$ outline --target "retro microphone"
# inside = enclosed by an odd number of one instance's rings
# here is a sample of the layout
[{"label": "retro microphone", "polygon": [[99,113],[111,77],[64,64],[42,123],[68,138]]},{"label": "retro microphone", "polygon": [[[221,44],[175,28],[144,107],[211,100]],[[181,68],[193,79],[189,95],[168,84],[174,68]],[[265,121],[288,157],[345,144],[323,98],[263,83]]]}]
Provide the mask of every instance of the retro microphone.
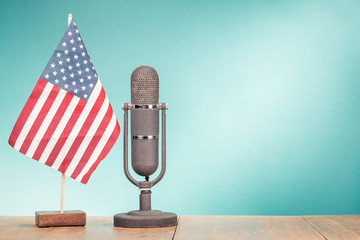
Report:
[{"label": "retro microphone", "polygon": [[[129,181],[138,187],[140,191],[140,209],[126,213],[116,214],[114,217],[114,225],[120,227],[136,228],[173,226],[177,224],[177,214],[165,212],[151,209],[151,188],[159,182],[164,176],[166,167],[166,117],[167,103],[158,103],[159,97],[159,78],[155,69],[149,66],[140,66],[134,70],[131,76],[131,103],[123,103],[122,108],[124,112],[124,172]],[[131,110],[131,161],[133,170],[139,175],[145,177],[145,181],[138,181],[133,178],[129,172],[128,165],[128,111]],[[158,145],[159,133],[159,110],[162,111],[162,127],[161,131],[162,137],[161,143],[162,147],[161,162],[161,170],[159,175],[154,180],[150,181],[150,176],[158,169],[158,153],[159,149]]]}]

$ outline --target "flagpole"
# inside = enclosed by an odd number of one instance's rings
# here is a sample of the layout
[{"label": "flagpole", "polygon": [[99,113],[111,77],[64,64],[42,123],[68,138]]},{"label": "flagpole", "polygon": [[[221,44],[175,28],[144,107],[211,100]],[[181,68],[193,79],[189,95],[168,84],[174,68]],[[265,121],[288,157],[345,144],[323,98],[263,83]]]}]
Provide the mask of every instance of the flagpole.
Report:
[{"label": "flagpole", "polygon": [[60,208],[60,212],[61,214],[64,213],[64,190],[65,178],[65,174],[63,173],[62,172],[61,188],[61,199]]},{"label": "flagpole", "polygon": [[[66,174],[62,173],[61,186],[61,196],[60,211],[61,214],[64,213],[64,189],[65,179],[65,175]],[[72,15],[70,12],[68,15],[68,24],[69,26],[72,19]]]}]

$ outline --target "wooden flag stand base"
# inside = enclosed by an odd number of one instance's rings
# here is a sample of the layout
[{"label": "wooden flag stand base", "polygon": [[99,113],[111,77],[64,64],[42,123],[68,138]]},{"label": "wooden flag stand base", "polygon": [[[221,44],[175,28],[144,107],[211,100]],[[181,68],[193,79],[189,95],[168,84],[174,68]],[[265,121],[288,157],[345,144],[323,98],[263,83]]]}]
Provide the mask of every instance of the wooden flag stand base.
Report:
[{"label": "wooden flag stand base", "polygon": [[40,227],[51,227],[72,226],[82,226],[86,225],[86,213],[82,211],[78,210],[73,210],[69,211],[65,211],[62,213],[59,211],[36,211],[35,214],[35,221],[37,226]]},{"label": "wooden flag stand base", "polygon": [[82,226],[86,225],[86,213],[82,211],[78,210],[64,211],[64,189],[65,179],[65,175],[63,172],[62,176],[61,185],[61,196],[60,211],[36,211],[35,214],[35,222],[38,227],[51,227],[72,226]]}]

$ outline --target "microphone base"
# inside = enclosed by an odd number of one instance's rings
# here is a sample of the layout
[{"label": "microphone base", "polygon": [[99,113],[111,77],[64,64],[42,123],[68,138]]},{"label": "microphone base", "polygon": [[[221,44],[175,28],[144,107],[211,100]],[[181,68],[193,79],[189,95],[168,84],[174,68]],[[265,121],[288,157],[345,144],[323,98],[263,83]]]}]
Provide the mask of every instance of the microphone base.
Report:
[{"label": "microphone base", "polygon": [[173,213],[158,211],[160,210],[137,210],[135,211],[131,211],[127,213],[122,213],[114,215],[114,226],[118,227],[133,228],[146,228],[167,227],[177,225],[177,215]]}]

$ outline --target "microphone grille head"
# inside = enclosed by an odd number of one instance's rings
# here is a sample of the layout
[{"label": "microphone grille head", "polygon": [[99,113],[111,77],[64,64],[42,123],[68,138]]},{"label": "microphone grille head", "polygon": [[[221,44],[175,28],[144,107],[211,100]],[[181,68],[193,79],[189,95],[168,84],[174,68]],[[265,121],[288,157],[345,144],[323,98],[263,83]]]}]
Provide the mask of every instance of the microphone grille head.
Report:
[{"label": "microphone grille head", "polygon": [[136,68],[133,72],[131,76],[131,102],[134,104],[157,104],[159,100],[159,78],[157,73],[155,69],[150,66],[143,65]]}]

